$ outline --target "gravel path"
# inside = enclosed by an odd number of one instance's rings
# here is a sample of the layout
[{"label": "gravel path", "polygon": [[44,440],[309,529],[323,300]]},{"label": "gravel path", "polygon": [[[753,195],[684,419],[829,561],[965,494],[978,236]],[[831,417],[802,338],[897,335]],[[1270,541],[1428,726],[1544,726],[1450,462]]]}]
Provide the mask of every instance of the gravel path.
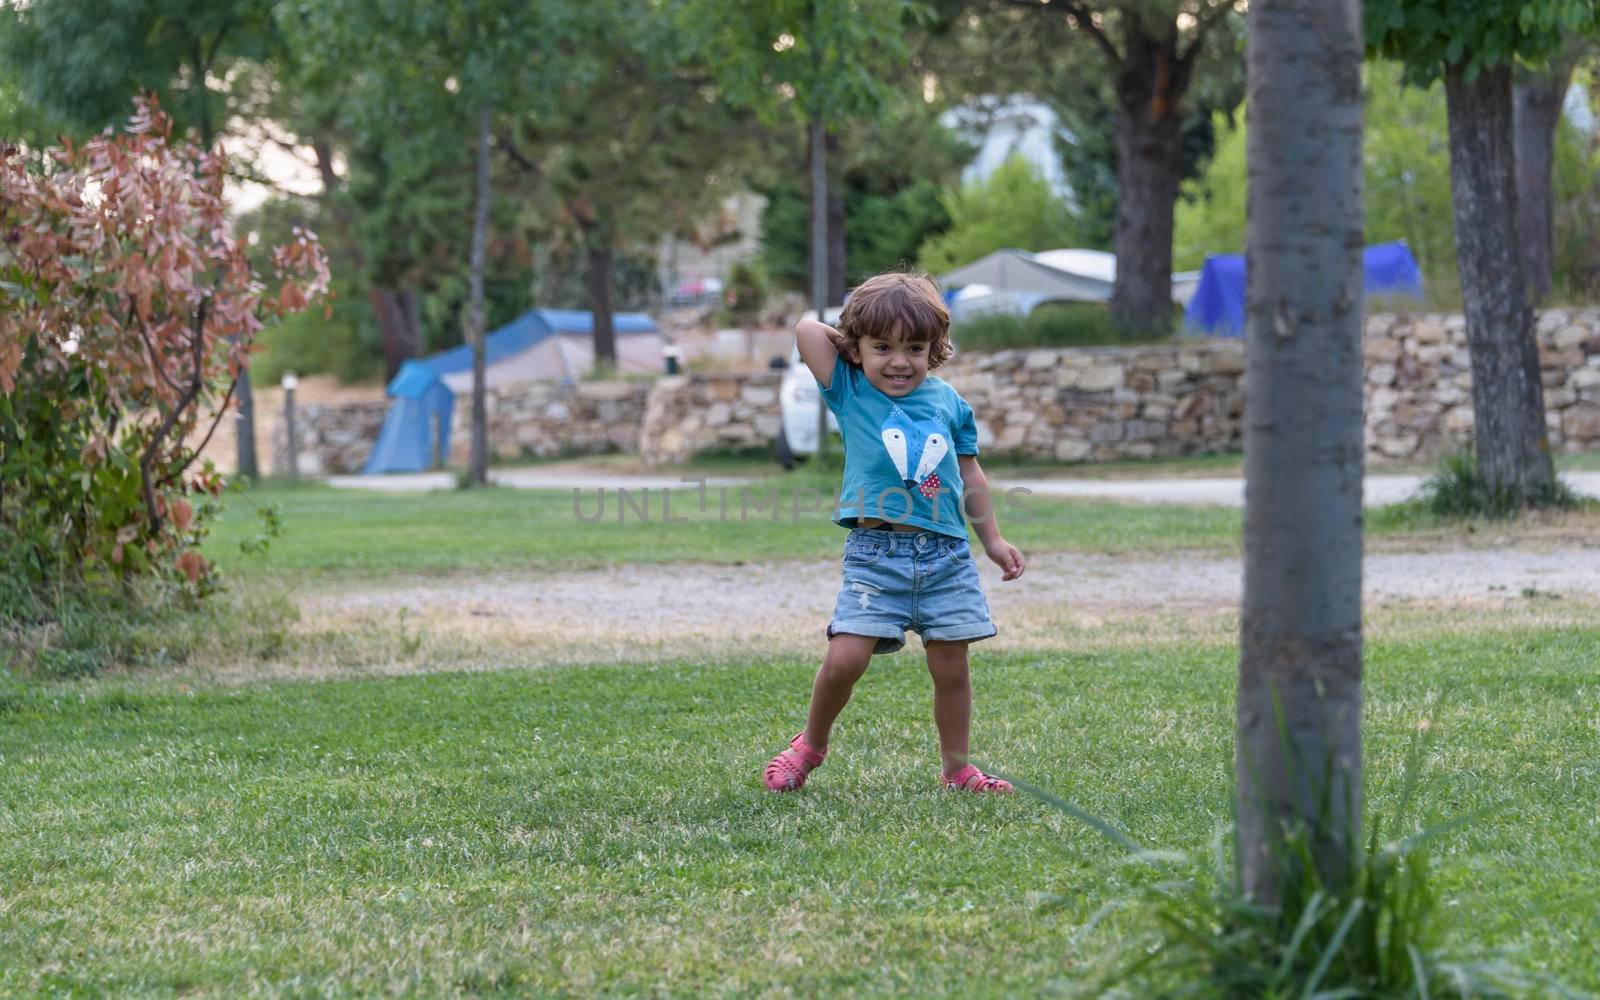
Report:
[{"label": "gravel path", "polygon": [[[769,623],[789,622],[820,631],[830,615],[840,578],[837,560],[795,560],[738,566],[701,564],[625,565],[605,570],[424,580],[401,579],[302,595],[308,609],[320,615],[406,610],[426,620],[468,617],[498,620],[528,632],[568,637],[622,635],[636,642],[688,633],[762,634]],[[1001,583],[999,569],[980,559],[985,589],[997,619],[1033,617],[1064,606],[1082,611],[1217,610],[1238,607],[1242,567],[1237,557],[1178,552],[1156,558],[1049,552],[1032,557],[1023,579]],[[1381,552],[1367,555],[1364,585],[1368,602],[1397,600],[1458,604],[1495,603],[1529,590],[1587,600],[1600,599],[1600,550],[1569,544],[1563,548],[1487,547],[1425,552]]]},{"label": "gravel path", "polygon": [[[1038,496],[1117,499],[1128,502],[1243,507],[1245,482],[1239,477],[1196,478],[1094,479],[1007,478],[997,474],[993,487],[998,491],[1021,487]],[[680,474],[642,475],[535,466],[491,471],[490,478],[497,485],[521,489],[639,489],[688,488]],[[373,476],[330,476],[327,485],[347,489],[386,491],[420,491],[455,488],[456,478],[448,472]],[[1368,475],[1364,481],[1364,505],[1371,507],[1403,501],[1413,495],[1424,480],[1422,476],[1398,474]],[[1600,472],[1568,472],[1562,476],[1577,493],[1600,497]],[[710,486],[736,486],[748,480],[713,476],[707,480]]]}]

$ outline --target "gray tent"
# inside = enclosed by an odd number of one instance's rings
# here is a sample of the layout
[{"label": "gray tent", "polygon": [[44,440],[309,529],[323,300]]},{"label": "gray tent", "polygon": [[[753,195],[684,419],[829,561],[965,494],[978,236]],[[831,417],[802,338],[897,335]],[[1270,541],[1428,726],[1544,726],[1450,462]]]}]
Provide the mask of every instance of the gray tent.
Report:
[{"label": "gray tent", "polygon": [[975,285],[984,285],[1002,291],[1029,293],[1059,300],[1099,302],[1109,301],[1114,281],[1105,277],[1063,269],[1037,259],[1035,254],[1014,249],[1001,249],[972,263],[941,276],[941,282],[948,288]]},{"label": "gray tent", "polygon": [[[1102,251],[1082,249],[1059,249],[1033,253],[1008,248],[994,252],[970,264],[940,276],[946,289],[960,289],[949,298],[953,318],[960,319],[992,311],[1006,311],[1024,315],[1043,302],[1110,302],[1116,274],[1116,255]],[[1185,272],[1172,274],[1173,302],[1184,305],[1193,295],[1200,272]]]}]

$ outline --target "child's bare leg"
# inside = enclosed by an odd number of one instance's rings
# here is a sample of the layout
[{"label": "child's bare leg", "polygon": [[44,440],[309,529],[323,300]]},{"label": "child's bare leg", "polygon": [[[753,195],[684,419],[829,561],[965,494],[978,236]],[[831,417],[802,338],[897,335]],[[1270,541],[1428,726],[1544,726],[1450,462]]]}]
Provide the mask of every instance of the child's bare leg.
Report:
[{"label": "child's bare leg", "polygon": [[805,741],[818,752],[826,751],[833,723],[850,698],[854,686],[867,669],[878,638],[840,633],[831,637],[824,661],[815,679],[805,732]]},{"label": "child's bare leg", "polygon": [[925,644],[928,667],[934,686],[933,713],[939,736],[944,777],[953,777],[967,764],[972,706],[972,692],[970,679],[967,642],[930,641]]}]

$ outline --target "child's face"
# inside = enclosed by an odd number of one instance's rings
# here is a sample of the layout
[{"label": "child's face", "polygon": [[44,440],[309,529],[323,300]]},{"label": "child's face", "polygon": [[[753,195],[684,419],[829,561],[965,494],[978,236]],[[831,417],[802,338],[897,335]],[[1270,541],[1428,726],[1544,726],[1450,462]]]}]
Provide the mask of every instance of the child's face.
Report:
[{"label": "child's face", "polygon": [[886,338],[863,336],[858,345],[860,364],[870,383],[886,395],[894,397],[903,396],[915,389],[927,377],[930,345],[926,342],[908,342],[893,334]]}]

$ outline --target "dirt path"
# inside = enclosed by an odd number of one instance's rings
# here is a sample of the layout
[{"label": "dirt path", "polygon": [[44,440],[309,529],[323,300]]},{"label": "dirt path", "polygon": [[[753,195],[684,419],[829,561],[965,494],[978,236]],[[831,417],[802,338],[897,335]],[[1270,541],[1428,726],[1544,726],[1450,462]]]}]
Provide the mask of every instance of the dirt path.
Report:
[{"label": "dirt path", "polygon": [[[821,649],[839,582],[839,564],[830,558],[729,566],[705,564],[626,565],[604,570],[428,579],[401,578],[334,590],[305,590],[296,595],[308,623],[325,628],[364,622],[369,629],[401,618],[429,640],[427,656],[539,663],[584,662]],[[988,647],[1023,648],[1053,645],[1119,624],[1128,641],[1150,642],[1164,635],[1192,637],[1195,628],[1224,637],[1235,626],[1242,574],[1238,557],[1180,551],[1155,557],[1050,552],[1033,557],[1022,580],[1001,583],[998,569],[984,562],[980,572],[1001,634]],[[1525,618],[1576,615],[1600,623],[1600,548],[1568,544],[1459,547],[1438,551],[1370,552],[1364,567],[1368,614],[1405,609],[1422,625],[1456,619],[1481,626]]]}]

